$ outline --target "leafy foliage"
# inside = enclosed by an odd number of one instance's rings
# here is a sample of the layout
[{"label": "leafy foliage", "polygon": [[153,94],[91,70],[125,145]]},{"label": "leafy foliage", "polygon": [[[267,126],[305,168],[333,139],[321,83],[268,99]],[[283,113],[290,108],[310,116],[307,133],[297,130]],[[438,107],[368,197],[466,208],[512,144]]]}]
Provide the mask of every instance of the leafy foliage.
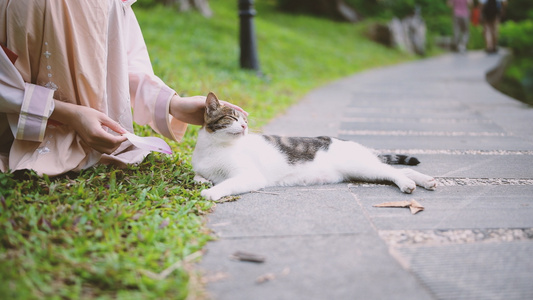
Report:
[{"label": "leafy foliage", "polygon": [[513,0],[509,1],[508,0],[508,4],[505,11],[504,20],[522,21],[529,20],[533,19],[533,1],[529,0]]},{"label": "leafy foliage", "polygon": [[530,56],[514,56],[506,70],[502,79],[496,86],[499,90],[508,95],[523,102],[533,106],[533,58]]},{"label": "leafy foliage", "polygon": [[504,46],[512,49],[514,55],[510,65],[506,69],[503,79],[497,86],[500,91],[533,106],[533,20],[524,20],[519,22],[509,21],[502,24],[500,28],[500,43]]},{"label": "leafy foliage", "polygon": [[[437,1],[433,0],[343,0],[352,7],[363,17],[388,21],[394,17],[403,18],[414,13],[416,7],[420,8],[424,19],[427,25],[430,35],[452,35],[452,28],[451,11],[444,0]],[[303,1],[301,0],[277,0],[279,10],[295,13],[309,13],[334,18],[337,14],[332,13],[330,8],[321,10],[323,7],[322,2],[329,2],[324,0]],[[523,21],[533,19],[533,1],[527,0],[513,0],[508,3],[505,14],[504,20]]]},{"label": "leafy foliage", "polygon": [[[416,7],[420,8],[424,19],[430,31],[435,34],[451,34],[451,27],[450,10],[447,6],[445,1],[423,0],[345,0],[345,2],[355,9],[361,15],[366,18],[379,19],[388,21],[395,17],[402,18],[412,15],[415,11]],[[326,6],[322,3],[331,1],[321,0],[308,1],[298,0],[278,0],[278,6],[280,10],[293,13],[305,13],[339,19],[337,14],[332,11],[332,6]]]},{"label": "leafy foliage", "polygon": [[500,38],[501,44],[510,48],[513,49],[514,53],[519,55],[528,56],[533,56],[533,20],[527,20],[519,22],[508,21],[500,26]]}]

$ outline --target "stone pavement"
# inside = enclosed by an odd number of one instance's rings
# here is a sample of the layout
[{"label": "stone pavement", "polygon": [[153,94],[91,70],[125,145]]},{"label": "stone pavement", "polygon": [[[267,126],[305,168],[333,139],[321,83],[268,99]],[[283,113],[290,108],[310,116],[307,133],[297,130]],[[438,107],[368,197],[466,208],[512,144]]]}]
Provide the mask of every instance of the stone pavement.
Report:
[{"label": "stone pavement", "polygon": [[[206,246],[207,251],[199,267],[204,272],[208,291],[213,299],[533,299],[533,109],[496,91],[486,82],[498,74],[498,67],[504,56],[473,52],[464,55],[452,54],[369,71],[335,82],[311,92],[298,104],[264,128],[264,133],[305,136],[329,135],[356,141],[384,153],[398,152],[416,155],[422,162],[415,170],[435,176],[440,184],[434,192],[419,188],[411,195],[403,194],[393,185],[350,183],[320,186],[273,188],[243,195],[238,201],[218,204],[207,225],[220,237]],[[416,199],[426,210],[412,216],[405,208],[375,208],[374,203]],[[265,256],[265,263],[238,261],[230,258],[237,250]]]}]

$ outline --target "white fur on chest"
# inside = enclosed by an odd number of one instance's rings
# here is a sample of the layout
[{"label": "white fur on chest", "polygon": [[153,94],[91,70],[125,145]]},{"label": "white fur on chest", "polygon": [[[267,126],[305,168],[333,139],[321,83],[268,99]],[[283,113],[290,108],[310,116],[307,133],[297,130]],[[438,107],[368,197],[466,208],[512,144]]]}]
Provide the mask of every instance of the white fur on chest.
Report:
[{"label": "white fur on chest", "polygon": [[210,139],[205,130],[201,130],[198,135],[197,144],[193,154],[192,162],[194,171],[199,175],[217,184],[226,179],[237,176],[247,174],[251,176],[262,176],[262,179],[269,182],[275,179],[271,175],[287,172],[287,164],[284,156],[265,140],[261,136],[250,134],[233,141],[223,143]]}]

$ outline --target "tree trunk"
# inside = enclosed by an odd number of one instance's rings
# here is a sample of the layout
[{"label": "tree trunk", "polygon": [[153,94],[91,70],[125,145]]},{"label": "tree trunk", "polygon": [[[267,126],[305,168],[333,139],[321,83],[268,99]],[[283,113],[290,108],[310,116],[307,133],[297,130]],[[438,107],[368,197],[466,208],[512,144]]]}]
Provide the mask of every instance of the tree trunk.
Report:
[{"label": "tree trunk", "polygon": [[357,13],[351,6],[347,4],[342,0],[337,0],[336,3],[336,9],[340,16],[346,21],[354,23],[359,21],[360,19]]}]

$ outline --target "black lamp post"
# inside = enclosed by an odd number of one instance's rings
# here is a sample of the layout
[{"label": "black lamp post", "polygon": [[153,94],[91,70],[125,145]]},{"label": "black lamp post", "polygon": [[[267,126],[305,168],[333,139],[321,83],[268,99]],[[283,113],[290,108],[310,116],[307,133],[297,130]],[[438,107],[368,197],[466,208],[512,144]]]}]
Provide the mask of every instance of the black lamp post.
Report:
[{"label": "black lamp post", "polygon": [[241,68],[254,70],[259,71],[260,68],[258,59],[254,25],[253,18],[257,12],[253,8],[253,0],[239,0],[238,2],[240,22],[240,64]]}]

